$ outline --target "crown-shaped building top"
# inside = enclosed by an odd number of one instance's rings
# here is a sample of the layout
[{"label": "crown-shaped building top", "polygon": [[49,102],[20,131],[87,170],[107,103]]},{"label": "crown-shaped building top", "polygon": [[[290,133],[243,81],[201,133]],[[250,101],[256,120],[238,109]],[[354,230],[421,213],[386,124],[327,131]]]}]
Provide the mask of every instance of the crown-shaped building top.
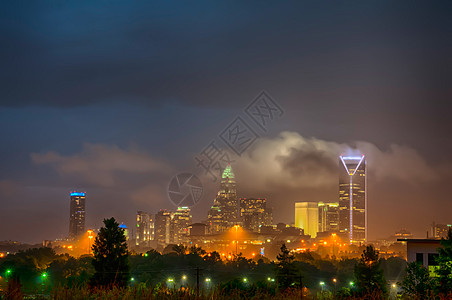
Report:
[{"label": "crown-shaped building top", "polygon": [[229,162],[222,175],[223,180],[224,179],[229,178],[235,178],[235,176],[232,170],[230,163]]}]

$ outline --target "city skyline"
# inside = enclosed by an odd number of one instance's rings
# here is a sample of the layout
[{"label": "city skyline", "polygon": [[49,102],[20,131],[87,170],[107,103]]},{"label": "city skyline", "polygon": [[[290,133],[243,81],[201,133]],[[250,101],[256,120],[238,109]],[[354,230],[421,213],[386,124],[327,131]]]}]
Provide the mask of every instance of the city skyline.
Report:
[{"label": "city skyline", "polygon": [[[266,197],[268,207],[274,207],[273,222],[294,223],[294,201],[332,203],[338,196],[338,156],[355,156],[358,151],[366,154],[368,171],[368,241],[389,236],[405,227],[417,237],[425,237],[432,223],[450,224],[450,198],[449,183],[452,179],[451,98],[450,32],[452,4],[447,1],[416,1],[409,7],[403,2],[358,3],[353,5],[331,1],[327,3],[210,3],[208,7],[200,3],[118,3],[114,5],[74,2],[40,4],[15,2],[5,3],[0,15],[5,47],[1,48],[0,91],[0,134],[3,146],[0,151],[0,239],[34,243],[67,236],[68,191],[86,191],[86,227],[100,228],[103,219],[112,216],[131,227],[139,210],[155,213],[160,209],[175,210],[167,191],[170,180],[179,173],[194,173],[203,184],[203,195],[191,210],[194,220],[203,220],[218,192],[219,174],[209,174],[197,158],[211,149],[221,150],[218,160],[229,154],[238,183],[237,194],[244,197]],[[234,130],[240,125],[247,130],[248,136],[234,139]],[[263,94],[272,105],[271,109],[260,102]]]}]

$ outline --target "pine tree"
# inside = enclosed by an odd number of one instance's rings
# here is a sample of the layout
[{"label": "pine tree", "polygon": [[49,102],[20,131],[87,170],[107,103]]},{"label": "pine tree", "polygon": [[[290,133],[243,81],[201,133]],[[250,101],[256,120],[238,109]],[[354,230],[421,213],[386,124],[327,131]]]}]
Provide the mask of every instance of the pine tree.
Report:
[{"label": "pine tree", "polygon": [[434,286],[434,282],[433,278],[429,276],[429,271],[425,267],[420,264],[416,262],[412,262],[407,265],[406,272],[407,273],[404,279],[401,284],[403,290],[405,295],[412,299],[425,299],[428,294],[433,290]]},{"label": "pine tree", "polygon": [[385,297],[387,294],[387,285],[386,281],[384,277],[383,271],[380,265],[381,263],[379,256],[379,252],[375,250],[373,246],[369,244],[363,252],[360,259],[355,267],[355,275],[357,282],[357,287],[359,292],[363,295],[371,295],[374,297]]},{"label": "pine tree", "polygon": [[105,227],[102,227],[92,247],[94,258],[92,262],[95,270],[95,274],[91,279],[91,285],[96,286],[110,287],[115,286],[126,286],[128,283],[130,275],[128,259],[128,252],[124,230],[118,227],[120,226],[113,217],[109,219],[104,219],[104,223]]},{"label": "pine tree", "polygon": [[277,256],[278,264],[277,262],[276,276],[278,280],[278,284],[283,288],[286,288],[292,285],[297,279],[297,271],[295,266],[293,262],[294,258],[293,253],[292,255],[284,243],[281,247],[281,252]]}]

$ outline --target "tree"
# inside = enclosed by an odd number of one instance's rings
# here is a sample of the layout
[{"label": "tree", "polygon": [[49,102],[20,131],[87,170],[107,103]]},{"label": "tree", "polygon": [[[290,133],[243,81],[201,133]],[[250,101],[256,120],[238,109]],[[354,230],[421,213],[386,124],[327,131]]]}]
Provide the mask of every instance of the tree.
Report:
[{"label": "tree", "polygon": [[287,288],[295,282],[297,278],[297,269],[293,263],[294,257],[292,253],[288,249],[284,243],[283,243],[280,249],[280,253],[277,256],[278,263],[276,265],[276,276],[278,280],[278,284],[283,288]]},{"label": "tree", "polygon": [[189,253],[192,254],[196,255],[201,256],[207,253],[206,252],[206,251],[200,247],[195,246],[191,246],[189,249]]},{"label": "tree", "polygon": [[181,244],[177,245],[173,245],[172,249],[177,255],[181,256],[185,254],[187,250],[187,247]]},{"label": "tree", "polygon": [[128,259],[128,252],[124,230],[118,227],[120,226],[113,217],[109,219],[104,219],[104,227],[102,227],[92,247],[94,257],[92,263],[95,270],[94,276],[91,279],[91,284],[94,286],[110,287],[115,286],[126,286],[128,283],[130,275]]},{"label": "tree", "polygon": [[436,272],[438,276],[439,284],[439,291],[445,294],[451,293],[452,289],[452,230],[449,229],[447,238],[441,240],[441,246],[443,247],[438,248],[438,257],[436,261],[438,265]]},{"label": "tree", "polygon": [[419,263],[414,262],[407,264],[406,271],[406,275],[401,283],[401,287],[405,295],[409,297],[409,299],[425,299],[429,292],[433,290],[434,286],[434,280],[429,275],[429,271]]},{"label": "tree", "polygon": [[387,295],[387,284],[384,275],[383,271],[380,265],[381,263],[379,256],[379,252],[375,250],[373,246],[369,244],[363,252],[360,259],[355,267],[354,271],[357,282],[357,287],[359,292],[363,295],[371,295],[375,297],[383,297]]}]

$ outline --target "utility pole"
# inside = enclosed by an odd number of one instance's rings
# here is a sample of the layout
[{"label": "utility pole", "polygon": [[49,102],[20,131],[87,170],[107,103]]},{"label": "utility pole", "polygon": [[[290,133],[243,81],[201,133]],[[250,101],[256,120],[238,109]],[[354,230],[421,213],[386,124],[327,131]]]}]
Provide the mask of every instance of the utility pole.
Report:
[{"label": "utility pole", "polygon": [[301,290],[300,299],[303,299],[303,290],[302,277],[304,277],[300,275],[299,278],[299,282]]},{"label": "utility pole", "polygon": [[196,299],[199,299],[199,282],[200,270],[198,266],[196,269]]}]

